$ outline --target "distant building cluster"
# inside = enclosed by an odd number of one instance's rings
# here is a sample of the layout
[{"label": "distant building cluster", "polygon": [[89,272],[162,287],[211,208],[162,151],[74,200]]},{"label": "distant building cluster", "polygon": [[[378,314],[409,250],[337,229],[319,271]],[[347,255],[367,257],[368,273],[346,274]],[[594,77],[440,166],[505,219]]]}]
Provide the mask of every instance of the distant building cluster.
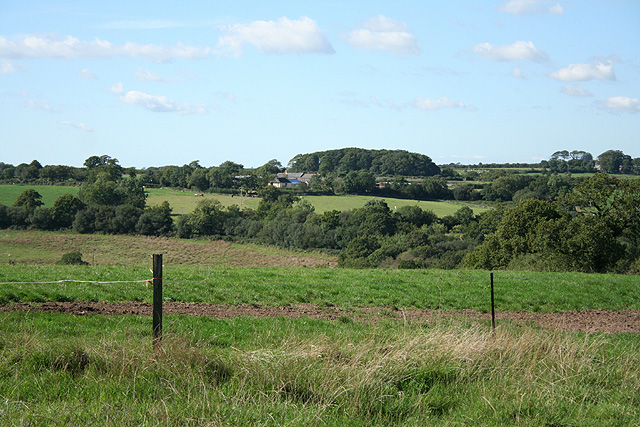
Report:
[{"label": "distant building cluster", "polygon": [[309,186],[312,177],[320,174],[308,173],[289,173],[286,171],[283,173],[278,173],[276,177],[273,181],[269,182],[269,184],[277,188],[291,188],[296,187],[302,184]]}]

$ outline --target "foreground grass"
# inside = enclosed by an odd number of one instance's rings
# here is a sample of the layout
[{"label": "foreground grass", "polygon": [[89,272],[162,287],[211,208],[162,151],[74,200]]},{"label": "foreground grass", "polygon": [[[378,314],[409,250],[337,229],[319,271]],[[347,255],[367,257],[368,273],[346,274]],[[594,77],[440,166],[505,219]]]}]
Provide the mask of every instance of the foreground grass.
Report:
[{"label": "foreground grass", "polygon": [[[322,306],[406,308],[449,310],[471,309],[485,313],[490,309],[489,272],[473,270],[363,270],[320,268],[265,268],[174,266],[167,262],[163,272],[165,301],[202,302],[229,305],[251,304],[277,306],[311,303]],[[540,273],[506,271],[495,273],[495,298],[497,311],[517,311],[550,312],[593,309],[610,310],[640,309],[640,291],[637,276],[572,273]],[[139,281],[151,278],[150,265],[136,267],[120,266],[64,266],[0,265],[0,303],[60,301],[152,301],[152,290]],[[74,280],[79,282],[57,282],[62,280]]]},{"label": "foreground grass", "polygon": [[584,335],[505,325],[493,335],[476,322],[455,320],[431,324],[380,323],[376,325],[303,319],[215,319],[167,315],[162,351],[151,350],[150,319],[130,316],[107,317],[30,313],[12,313],[0,315],[0,425],[114,425],[307,426],[322,426],[536,425],[637,425],[640,421],[640,346],[631,336]]}]

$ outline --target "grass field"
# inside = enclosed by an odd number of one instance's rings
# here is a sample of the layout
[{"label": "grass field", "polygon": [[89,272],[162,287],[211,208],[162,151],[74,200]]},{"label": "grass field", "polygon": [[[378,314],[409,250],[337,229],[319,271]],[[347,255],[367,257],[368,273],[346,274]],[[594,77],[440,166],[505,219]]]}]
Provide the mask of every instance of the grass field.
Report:
[{"label": "grass field", "polygon": [[[193,192],[184,192],[168,189],[147,189],[148,195],[147,204],[152,205],[157,205],[167,200],[174,209],[173,214],[190,213],[201,199],[206,198],[219,200],[224,207],[234,204],[254,209],[258,206],[259,198],[242,198],[238,196],[206,194],[202,197],[195,197]],[[362,207],[373,198],[369,196],[346,195],[340,196],[315,196],[309,195],[302,198],[314,206],[316,212],[320,214],[326,211],[333,210],[343,211]],[[414,200],[390,198],[376,198],[385,201],[392,210],[409,205],[415,205],[425,209],[430,209],[439,216],[451,215],[463,205],[453,202],[420,201]],[[480,206],[470,205],[476,214],[488,209]]]},{"label": "grass field", "polygon": [[113,265],[136,266],[146,265],[151,253],[163,253],[167,262],[174,265],[198,265],[206,267],[223,265],[230,266],[246,266],[303,267],[334,266],[338,263],[336,256],[318,252],[293,251],[274,247],[269,247],[253,244],[239,244],[221,241],[148,237],[144,236],[85,235],[68,232],[47,232],[31,230],[0,230],[0,265],[12,263],[38,265],[56,264],[65,252],[80,251],[83,255],[83,260],[92,265]]},{"label": "grass field", "polygon": [[34,189],[41,195],[44,206],[52,206],[55,200],[60,196],[64,194],[70,194],[77,195],[80,187],[72,186],[68,186],[20,185],[14,185],[0,184],[0,204],[7,206],[12,205],[17,199],[22,192],[28,189]]},{"label": "grass field", "polygon": [[[320,306],[361,307],[385,307],[398,310],[405,308],[432,309],[449,311],[467,309],[483,312],[489,311],[489,273],[482,271],[448,270],[363,270],[316,268],[232,267],[174,266],[168,259],[164,269],[165,301],[200,302],[228,305],[252,304],[272,306],[312,303]],[[640,309],[640,290],[636,276],[614,275],[592,275],[580,273],[560,273],[500,272],[495,274],[495,298],[498,311],[557,312],[571,310],[611,310]],[[136,301],[151,302],[152,294],[142,281],[150,278],[150,259],[148,265],[130,266],[34,266],[0,265],[0,303],[60,301]],[[76,280],[85,282],[57,282],[62,280]]]},{"label": "grass field", "polygon": [[280,318],[253,319],[245,318],[218,319],[166,315],[162,350],[152,351],[149,317],[74,315],[31,313],[0,313],[0,425],[87,425],[118,426],[151,425],[184,426],[426,426],[457,425],[480,426],[513,425],[521,426],[636,425],[640,422],[640,376],[637,369],[640,358],[638,342],[629,337],[571,334],[525,326],[506,325],[493,334],[477,322],[454,319],[426,325],[385,322],[375,324]]}]

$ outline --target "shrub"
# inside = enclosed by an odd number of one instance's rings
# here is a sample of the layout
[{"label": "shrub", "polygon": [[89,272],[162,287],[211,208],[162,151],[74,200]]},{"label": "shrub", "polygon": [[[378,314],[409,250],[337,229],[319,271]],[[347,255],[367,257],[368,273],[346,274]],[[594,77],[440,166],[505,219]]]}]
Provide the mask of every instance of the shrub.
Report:
[{"label": "shrub", "polygon": [[67,252],[63,254],[61,258],[56,264],[63,265],[88,265],[88,263],[82,260],[82,253],[79,251],[70,251],[72,252]]}]

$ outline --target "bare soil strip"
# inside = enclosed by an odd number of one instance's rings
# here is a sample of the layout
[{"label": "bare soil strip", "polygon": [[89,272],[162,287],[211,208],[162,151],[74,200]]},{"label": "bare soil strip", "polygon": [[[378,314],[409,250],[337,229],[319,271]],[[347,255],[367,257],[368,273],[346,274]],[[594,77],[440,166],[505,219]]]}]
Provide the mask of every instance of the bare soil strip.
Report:
[{"label": "bare soil strip", "polygon": [[[212,317],[217,318],[242,317],[283,317],[300,318],[304,317],[317,319],[334,320],[342,318],[364,321],[373,321],[385,319],[428,321],[446,317],[469,317],[490,320],[490,314],[467,310],[456,312],[448,312],[410,309],[404,310],[396,310],[378,307],[365,307],[350,309],[339,307],[322,307],[312,304],[303,304],[292,306],[279,306],[275,307],[251,305],[227,306],[203,303],[167,302],[163,304],[163,313],[168,315],[175,314]],[[572,331],[619,333],[625,332],[640,333],[640,310],[609,311],[599,310],[587,310],[585,311],[569,311],[557,313],[503,312],[496,314],[496,320],[507,319],[518,322],[534,322],[546,327]],[[23,311],[55,312],[78,315],[96,314],[109,315],[151,315],[153,306],[149,303],[134,302],[108,303],[104,302],[48,302],[40,304],[23,303],[0,305],[0,312]]]}]

